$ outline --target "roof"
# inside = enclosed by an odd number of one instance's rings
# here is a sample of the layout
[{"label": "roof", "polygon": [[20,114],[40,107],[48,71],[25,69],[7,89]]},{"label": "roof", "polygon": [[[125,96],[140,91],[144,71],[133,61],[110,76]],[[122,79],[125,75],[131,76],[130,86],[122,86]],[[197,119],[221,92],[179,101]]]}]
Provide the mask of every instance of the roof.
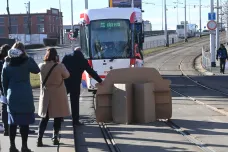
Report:
[{"label": "roof", "polygon": [[133,13],[135,12],[137,21],[140,22],[142,22],[142,14],[141,9],[135,8],[134,9],[130,8],[121,8],[113,7],[111,8],[106,8],[96,9],[92,9],[84,10],[80,16],[81,20],[82,19],[86,17],[81,15],[85,13],[88,17],[89,21],[105,19],[126,19],[130,20]]}]

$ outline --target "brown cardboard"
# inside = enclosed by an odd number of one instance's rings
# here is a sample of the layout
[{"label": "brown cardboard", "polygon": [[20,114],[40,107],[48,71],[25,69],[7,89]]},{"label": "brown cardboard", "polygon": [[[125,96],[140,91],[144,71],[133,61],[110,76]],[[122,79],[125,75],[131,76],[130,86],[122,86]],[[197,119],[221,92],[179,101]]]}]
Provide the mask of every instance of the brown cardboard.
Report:
[{"label": "brown cardboard", "polygon": [[170,119],[172,116],[172,103],[167,103],[165,104],[156,104],[156,118],[159,119]]},{"label": "brown cardboard", "polygon": [[[172,101],[171,97],[170,88],[171,81],[163,79],[158,71],[154,68],[151,68],[141,67],[139,68],[126,68],[111,70],[108,74],[103,83],[103,85],[97,85],[98,90],[97,91],[97,95],[112,94],[113,84],[116,83],[148,83],[150,82],[154,84],[155,91],[156,110],[156,117],[159,118],[167,116],[168,120],[172,114]],[[160,95],[160,93],[156,93],[157,92],[166,92],[166,94]],[[157,106],[157,104],[161,104],[166,106],[160,106],[162,105]],[[164,113],[161,112],[166,112]]]},{"label": "brown cardboard", "polygon": [[101,122],[111,122],[113,121],[112,116],[112,107],[110,106],[108,107],[97,107],[95,111],[96,116],[96,120],[98,123]]},{"label": "brown cardboard", "polygon": [[100,95],[96,95],[96,106],[101,107],[112,106],[112,94],[104,94]]},{"label": "brown cardboard", "polygon": [[111,122],[112,120],[112,94],[104,94],[100,95],[96,95],[96,108],[95,112],[96,116],[96,121],[99,122]]},{"label": "brown cardboard", "polygon": [[134,95],[133,109],[134,109],[133,113],[134,117],[134,122],[139,123],[148,123],[156,121],[155,101],[154,90],[154,84],[152,83],[148,83],[140,84],[142,83],[138,83],[133,85]]},{"label": "brown cardboard", "polygon": [[114,84],[113,88],[112,103],[112,114],[113,120],[115,123],[128,124],[132,122],[132,84]]},{"label": "brown cardboard", "polygon": [[155,99],[156,103],[161,103],[159,104],[164,103],[162,104],[167,103],[171,103],[172,100],[171,95],[171,90],[169,89],[170,90],[165,91],[167,90],[163,91],[157,91],[153,92],[155,93]]},{"label": "brown cardboard", "polygon": [[161,76],[159,72],[154,68],[148,68],[142,67],[138,68],[137,67],[133,68],[124,68],[112,70],[109,72],[104,81],[103,85],[98,85],[97,88],[98,86],[97,94],[111,94],[112,92],[112,87],[114,83],[144,83],[153,82],[155,86],[155,90],[161,90],[169,88],[170,84],[170,81],[168,80],[164,80]]}]

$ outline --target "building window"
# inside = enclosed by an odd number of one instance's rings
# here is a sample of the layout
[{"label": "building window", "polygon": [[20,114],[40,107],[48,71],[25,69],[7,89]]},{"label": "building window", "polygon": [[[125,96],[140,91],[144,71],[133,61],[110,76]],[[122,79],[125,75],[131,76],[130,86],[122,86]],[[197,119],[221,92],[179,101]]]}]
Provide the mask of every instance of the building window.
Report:
[{"label": "building window", "polygon": [[9,17],[11,18],[10,21],[11,19],[11,24],[18,24],[18,18],[13,16],[14,17]]},{"label": "building window", "polygon": [[44,23],[44,16],[37,16],[37,19],[38,23]]},{"label": "building window", "polygon": [[26,16],[22,17],[24,18],[24,23],[28,23],[28,17]]},{"label": "building window", "polygon": [[11,26],[11,33],[14,34],[18,34],[18,26]]},{"label": "building window", "polygon": [[0,26],[0,36],[2,36],[6,33],[4,33],[5,29],[4,31],[4,26]]},{"label": "building window", "polygon": [[38,33],[44,33],[44,24],[39,24],[41,25],[37,25],[37,29]]},{"label": "building window", "polygon": [[0,23],[4,23],[4,17],[0,17]]}]

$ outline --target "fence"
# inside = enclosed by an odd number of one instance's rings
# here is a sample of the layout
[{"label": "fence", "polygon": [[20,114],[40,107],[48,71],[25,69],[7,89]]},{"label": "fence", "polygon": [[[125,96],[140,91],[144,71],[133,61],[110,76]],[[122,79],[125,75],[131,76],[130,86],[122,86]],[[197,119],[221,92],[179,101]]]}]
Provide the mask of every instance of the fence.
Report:
[{"label": "fence", "polygon": [[[165,39],[161,38],[162,39],[157,39],[149,41],[145,41],[143,45],[143,48],[144,50],[153,48],[161,46],[165,46]],[[169,44],[173,44],[178,42],[181,40],[176,37],[178,36],[172,36],[170,37],[169,38]]]},{"label": "fence", "polygon": [[[37,55],[29,54],[30,57],[34,59],[37,64],[43,63],[43,59],[45,54],[39,54]],[[61,60],[62,62],[62,58],[67,54],[71,53],[71,51],[67,51],[69,52],[58,52],[60,62]]]},{"label": "fence", "polygon": [[202,49],[202,62],[201,60],[203,68],[209,71],[211,71],[211,58],[210,60],[211,56],[210,50],[208,46],[203,46]]},{"label": "fence", "polygon": [[9,38],[11,39],[15,39],[16,41],[20,41],[24,44],[26,45],[33,44],[43,44],[43,39],[48,37],[47,36],[46,34],[30,34],[32,35],[24,34],[9,34]]}]

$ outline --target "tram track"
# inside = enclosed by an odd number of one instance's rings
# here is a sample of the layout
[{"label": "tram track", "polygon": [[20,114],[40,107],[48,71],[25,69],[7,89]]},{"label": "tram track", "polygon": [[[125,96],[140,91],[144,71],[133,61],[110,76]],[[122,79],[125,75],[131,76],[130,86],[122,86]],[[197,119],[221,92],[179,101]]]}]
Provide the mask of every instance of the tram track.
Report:
[{"label": "tram track", "polygon": [[[177,132],[185,137],[187,140],[195,145],[203,151],[206,152],[215,152],[214,150],[210,148],[200,141],[196,139],[189,133],[185,131],[179,126],[170,119],[171,120],[160,120]],[[188,55],[182,59],[179,63],[178,68],[179,66],[179,71],[181,72],[181,76],[189,80],[195,84],[196,86],[219,93],[225,96],[226,97],[228,97],[228,93],[222,91],[209,86],[203,84],[198,81],[195,80],[188,75],[183,71],[186,71],[182,68],[183,62],[189,57]],[[228,116],[228,112],[225,111],[217,108],[208,104],[206,104],[202,101],[195,98],[191,96],[189,96],[176,90],[171,87],[171,91],[175,92],[175,93],[192,101],[196,103],[197,104],[202,105],[209,109],[219,113],[225,116]],[[179,54],[172,56],[164,61],[158,68],[159,73],[165,65],[165,64],[179,56]],[[187,52],[190,54],[192,53]],[[198,54],[197,56],[199,56]],[[193,68],[194,70],[194,67]]]}]

